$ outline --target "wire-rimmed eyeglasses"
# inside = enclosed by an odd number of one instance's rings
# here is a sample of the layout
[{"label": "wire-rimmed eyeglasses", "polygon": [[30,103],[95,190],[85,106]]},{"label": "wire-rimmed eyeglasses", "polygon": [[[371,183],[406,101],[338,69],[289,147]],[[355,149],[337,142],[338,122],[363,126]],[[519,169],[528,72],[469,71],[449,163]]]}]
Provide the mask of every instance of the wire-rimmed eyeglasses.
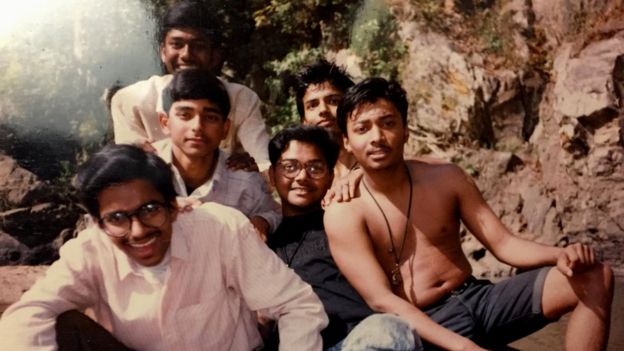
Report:
[{"label": "wire-rimmed eyeglasses", "polygon": [[288,160],[279,161],[278,166],[283,176],[290,179],[294,179],[300,173],[303,168],[312,179],[319,179],[323,177],[327,174],[328,170],[327,166],[324,161],[318,160],[310,161],[303,164],[297,160],[288,159]]}]

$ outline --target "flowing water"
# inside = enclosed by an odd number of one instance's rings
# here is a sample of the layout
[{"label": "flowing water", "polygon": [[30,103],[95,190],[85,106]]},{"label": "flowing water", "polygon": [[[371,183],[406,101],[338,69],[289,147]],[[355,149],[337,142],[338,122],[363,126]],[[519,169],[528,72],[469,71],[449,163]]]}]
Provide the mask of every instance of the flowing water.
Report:
[{"label": "flowing water", "polygon": [[72,161],[83,146],[101,143],[110,129],[110,119],[102,97],[106,89],[116,84],[129,84],[161,71],[153,42],[155,23],[148,8],[140,0],[29,0],[7,1],[3,0],[0,22],[0,149],[19,159],[22,164],[45,178],[53,178],[64,170],[60,160]]}]

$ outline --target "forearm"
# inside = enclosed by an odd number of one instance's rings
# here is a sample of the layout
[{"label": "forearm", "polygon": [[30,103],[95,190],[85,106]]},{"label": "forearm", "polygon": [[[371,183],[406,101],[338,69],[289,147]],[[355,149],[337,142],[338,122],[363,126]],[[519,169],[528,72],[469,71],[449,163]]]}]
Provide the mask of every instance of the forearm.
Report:
[{"label": "forearm", "polygon": [[515,267],[526,269],[556,264],[557,258],[562,251],[562,248],[544,245],[536,242],[523,239],[509,234],[492,252],[500,261]]},{"label": "forearm", "polygon": [[395,295],[389,295],[384,298],[380,299],[371,304],[371,308],[377,312],[389,313],[397,315],[410,324],[410,325],[423,340],[447,350],[464,350],[475,344],[472,341],[464,337],[449,330],[435,322],[427,315],[419,309],[408,302]]},{"label": "forearm", "polygon": [[0,339],[5,350],[56,350],[56,335],[55,330],[56,314],[42,306],[35,306],[22,304],[18,303],[10,307],[4,314],[0,324]]},{"label": "forearm", "polygon": [[303,294],[299,294],[295,299],[288,303],[288,311],[278,316],[278,326],[280,338],[279,350],[321,350],[323,345],[320,333],[328,324],[328,318],[320,301],[311,288],[307,291],[302,290]]}]

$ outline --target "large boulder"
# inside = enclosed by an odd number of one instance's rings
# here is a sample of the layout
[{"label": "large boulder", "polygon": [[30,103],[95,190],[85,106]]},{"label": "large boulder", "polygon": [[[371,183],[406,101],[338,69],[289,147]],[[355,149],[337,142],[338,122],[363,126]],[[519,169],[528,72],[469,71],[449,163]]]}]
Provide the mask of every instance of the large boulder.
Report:
[{"label": "large boulder", "polygon": [[[465,50],[471,44],[457,41],[461,34],[455,27],[437,32],[416,21],[418,9],[409,1],[392,1],[394,12],[400,22],[400,36],[406,42],[408,56],[400,78],[410,101],[409,129],[411,133],[406,155],[431,154],[457,163],[475,178],[486,200],[508,228],[521,237],[551,245],[563,246],[573,242],[591,243],[604,260],[621,270],[623,258],[616,248],[624,239],[624,25],[621,17],[624,0],[547,0],[512,0],[486,11],[501,11],[498,18],[508,18],[513,50],[511,54],[517,61],[506,59],[507,65],[498,65],[491,55],[478,50]],[[476,239],[464,230],[462,236],[463,247],[473,266],[475,274],[494,278],[510,274],[513,270],[497,261]],[[458,7],[456,1],[446,1],[447,18],[438,14],[437,20],[454,22],[459,18],[469,20],[470,13],[479,9]]]},{"label": "large boulder", "polygon": [[51,192],[49,187],[46,183],[39,180],[36,175],[23,168],[12,158],[4,154],[0,153],[0,210],[17,207],[29,206],[44,199],[48,198]]},{"label": "large boulder", "polygon": [[400,78],[404,86],[408,87],[407,91],[410,111],[410,129],[417,135],[430,134],[441,140],[451,140],[463,136],[487,144],[493,142],[493,134],[489,117],[485,112],[484,106],[490,99],[493,87],[486,79],[483,69],[471,63],[469,58],[454,50],[451,41],[443,35],[432,32],[422,32],[418,26],[412,23],[407,23],[401,26],[400,36],[408,45],[409,60],[402,72]]},{"label": "large boulder", "polygon": [[67,205],[52,203],[43,203],[31,207],[14,209],[0,213],[0,229],[8,233],[22,243],[31,248],[43,244],[53,241],[59,234],[62,230],[74,227],[78,219],[79,215],[75,208]]},{"label": "large boulder", "polygon": [[69,203],[70,199],[59,196],[58,192],[46,182],[40,181],[36,175],[21,167],[15,160],[8,156],[0,154],[0,265],[41,264],[50,263],[58,257],[58,250],[64,241],[73,235],[79,213],[77,207]]},{"label": "large boulder", "polygon": [[601,18],[621,16],[621,8],[624,3],[622,0],[532,0],[532,10],[536,24],[544,33],[550,48],[555,48],[566,41],[570,38],[592,28],[587,28],[589,24]]}]

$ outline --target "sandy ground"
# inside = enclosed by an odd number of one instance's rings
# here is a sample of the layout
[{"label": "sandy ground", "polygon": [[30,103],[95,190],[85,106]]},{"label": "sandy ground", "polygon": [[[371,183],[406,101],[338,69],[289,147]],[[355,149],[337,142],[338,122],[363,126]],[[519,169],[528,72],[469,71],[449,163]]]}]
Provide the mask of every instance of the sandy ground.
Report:
[{"label": "sandy ground", "polygon": [[[17,300],[21,294],[29,288],[34,282],[39,277],[44,273],[48,266],[4,266],[0,268],[0,313],[4,311],[8,305]],[[561,320],[548,326],[540,331],[530,336],[515,342],[510,345],[512,350],[523,350],[531,351],[536,350],[563,351],[564,347],[563,343],[565,330],[568,318],[562,318]],[[612,309],[612,319],[609,344],[607,350],[612,351],[624,351],[624,275],[618,275],[616,280],[615,297]]]}]

